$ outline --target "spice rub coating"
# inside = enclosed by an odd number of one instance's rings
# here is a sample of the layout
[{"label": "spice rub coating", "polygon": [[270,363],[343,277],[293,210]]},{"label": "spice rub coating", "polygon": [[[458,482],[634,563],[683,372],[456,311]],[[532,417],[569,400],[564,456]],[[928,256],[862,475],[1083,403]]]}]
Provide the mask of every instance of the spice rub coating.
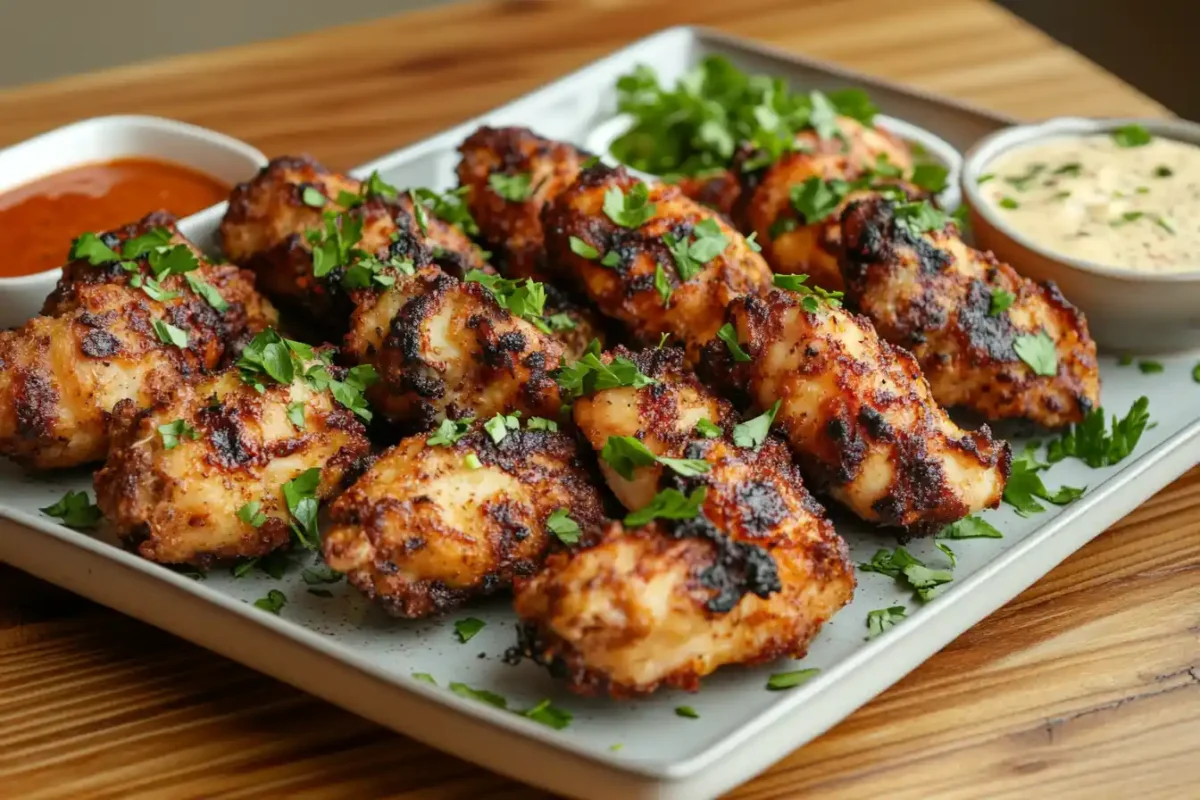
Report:
[{"label": "spice rub coating", "polygon": [[381,378],[366,394],[375,408],[395,422],[406,424],[418,431],[431,429],[441,417],[488,416],[515,409],[531,415],[555,418],[561,405],[558,388],[550,374],[559,365],[564,349],[553,338],[499,306],[488,289],[479,283],[458,281],[435,268],[425,268],[410,276],[400,276],[388,290],[359,299],[342,352],[353,362],[373,365]]},{"label": "spice rub coating", "polygon": [[[514,578],[536,572],[555,538],[546,521],[561,508],[584,530],[597,527],[602,517],[601,498],[588,474],[573,437],[563,432],[511,430],[497,443],[477,422],[473,430],[451,445],[430,445],[428,435],[409,437],[383,455],[332,507],[331,526],[322,540],[326,563],[394,616],[417,618],[440,613],[473,598],[509,588]],[[467,460],[471,455],[478,459],[478,468]]]},{"label": "spice rub coating", "polygon": [[986,425],[973,432],[960,429],[936,402],[912,355],[881,340],[867,319],[823,303],[814,311],[805,310],[801,295],[777,289],[764,298],[744,298],[731,305],[727,317],[750,361],[735,362],[724,342],[715,342],[706,349],[703,365],[709,379],[730,394],[743,394],[760,410],[781,403],[774,422],[788,439],[809,481],[865,520],[908,529],[910,533],[932,532],[962,517],[999,504],[1012,458],[1007,443],[993,439]]},{"label": "spice rub coating", "polygon": [[[870,319],[881,337],[914,353],[940,405],[967,407],[991,420],[1021,418],[1051,428],[1081,421],[1099,402],[1099,376],[1095,344],[1090,337],[1084,315],[1064,298],[1053,283],[1039,284],[1018,274],[1011,266],[966,245],[951,223],[944,228],[915,234],[895,223],[894,205],[882,197],[873,197],[850,204],[841,219],[845,246],[841,265],[849,302]],[[1053,374],[1040,375],[1018,355],[1017,348],[1040,336],[1047,336]]]},{"label": "spice rub coating", "polygon": [[[241,380],[235,368],[180,392],[141,413],[128,409],[117,416],[112,453],[95,477],[97,503],[124,542],[148,560],[205,567],[213,563],[243,557],[262,556],[288,543],[290,517],[282,486],[312,467],[322,470],[315,494],[319,500],[331,497],[370,460],[370,445],[362,425],[350,410],[337,403],[328,389],[318,392],[301,378],[286,386],[271,382],[261,393]],[[238,516],[239,508],[257,502],[265,520],[256,526]],[[160,427],[181,421],[176,444],[169,449]],[[299,409],[304,427],[297,426],[291,406]]]}]

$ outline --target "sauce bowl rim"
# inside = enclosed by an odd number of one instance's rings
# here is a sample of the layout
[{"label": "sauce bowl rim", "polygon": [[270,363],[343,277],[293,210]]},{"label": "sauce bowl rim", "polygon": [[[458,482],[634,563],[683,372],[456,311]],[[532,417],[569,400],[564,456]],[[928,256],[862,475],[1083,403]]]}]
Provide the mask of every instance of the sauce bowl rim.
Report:
[{"label": "sauce bowl rim", "polygon": [[1105,118],[1057,117],[1038,122],[1010,126],[980,139],[965,153],[961,175],[962,197],[971,209],[1001,234],[1021,246],[1063,266],[1113,279],[1134,282],[1167,283],[1187,283],[1200,282],[1200,264],[1186,270],[1171,272],[1147,272],[1128,267],[1117,266],[1065,255],[1034,242],[1001,217],[979,191],[978,178],[997,157],[1018,147],[1074,134],[1101,134],[1129,125],[1140,125],[1152,134],[1200,147],[1200,124],[1180,119],[1123,117]]}]

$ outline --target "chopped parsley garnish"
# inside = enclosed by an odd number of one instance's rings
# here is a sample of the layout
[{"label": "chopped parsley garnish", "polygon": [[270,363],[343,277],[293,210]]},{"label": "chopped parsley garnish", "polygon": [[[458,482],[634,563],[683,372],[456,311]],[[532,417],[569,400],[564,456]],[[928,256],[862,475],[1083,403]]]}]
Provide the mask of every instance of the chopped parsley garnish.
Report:
[{"label": "chopped parsley garnish", "polygon": [[229,306],[217,289],[200,277],[192,273],[185,274],[185,279],[191,289],[217,311],[223,313],[228,310]]},{"label": "chopped parsley garnish", "polygon": [[552,420],[540,417],[530,417],[526,422],[526,429],[530,431],[540,431],[557,432],[559,428],[558,423]]},{"label": "chopped parsley garnish", "polygon": [[1039,473],[1048,468],[1049,464],[1041,464],[1035,460],[1032,446],[1027,448],[1021,457],[1014,458],[1009,478],[1004,489],[1003,501],[1014,507],[1019,515],[1025,517],[1045,511],[1045,507],[1037,500],[1043,500],[1055,505],[1066,505],[1082,495],[1086,487],[1080,488],[1064,486],[1052,492],[1045,486]]},{"label": "chopped parsley garnish", "polygon": [[700,715],[690,706],[679,706],[675,708],[675,714],[678,716],[691,719],[698,719]]},{"label": "chopped parsley garnish", "polygon": [[478,283],[487,288],[499,306],[514,315],[532,323],[544,332],[549,332],[548,326],[542,319],[546,297],[545,288],[542,284],[531,279],[506,279],[474,269],[468,272],[465,277],[465,281]]},{"label": "chopped parsley garnish", "polygon": [[883,549],[877,550],[870,562],[857,564],[860,570],[882,574],[904,582],[913,589],[922,601],[931,600],[940,590],[940,586],[953,580],[951,571],[931,569],[922,561],[911,554],[903,546],[897,546],[894,551]]},{"label": "chopped parsley garnish", "polygon": [[656,518],[675,520],[685,520],[694,518],[699,515],[708,489],[702,486],[692,491],[690,495],[685,496],[677,489],[669,488],[659,492],[646,506],[624,517],[624,525],[631,527],[638,527],[646,524]]},{"label": "chopped parsley garnish", "polygon": [[573,235],[569,237],[569,246],[572,252],[586,259],[595,260],[599,258],[600,254],[598,250],[580,238]]},{"label": "chopped parsley garnish", "polygon": [[334,570],[325,564],[321,563],[302,570],[301,575],[304,582],[309,585],[331,584],[336,583],[342,580],[344,576],[343,574]]},{"label": "chopped parsley garnish", "polygon": [[468,433],[471,425],[474,421],[474,416],[459,420],[443,419],[436,430],[426,441],[426,446],[452,446]]},{"label": "chopped parsley garnish", "polygon": [[377,171],[373,171],[368,178],[361,186],[360,193],[366,197],[377,197],[387,199],[393,199],[399,196],[399,190],[394,186],[384,181]]},{"label": "chopped parsley garnish", "polygon": [[383,260],[373,256],[365,256],[348,265],[342,274],[341,284],[346,290],[363,289],[377,287],[385,289],[395,284],[396,277],[389,271],[393,270],[404,275],[414,275],[415,267],[412,260],[393,257]]},{"label": "chopped parsley garnish", "polygon": [[1153,216],[1155,224],[1169,233],[1173,235],[1177,232],[1175,227],[1169,218],[1157,214]]},{"label": "chopped parsley garnish", "polygon": [[1138,211],[1126,211],[1121,216],[1109,222],[1111,227],[1118,227],[1138,220],[1145,216],[1144,212]]},{"label": "chopped parsley garnish", "polygon": [[947,187],[949,170],[940,164],[927,163],[917,165],[909,179],[911,183],[931,193],[940,193]]},{"label": "chopped parsley garnish", "polygon": [[306,429],[306,423],[305,414],[306,404],[302,401],[295,401],[287,405],[286,413],[289,420],[296,429],[301,431]]},{"label": "chopped parsley garnish", "polygon": [[1133,452],[1149,423],[1148,398],[1144,396],[1136,400],[1125,417],[1119,420],[1113,415],[1110,431],[1106,429],[1106,414],[1102,407],[1089,412],[1081,423],[1072,426],[1058,439],[1051,441],[1047,448],[1047,460],[1053,464],[1069,457],[1078,458],[1093,468],[1115,465]]},{"label": "chopped parsley garnish", "polygon": [[1161,362],[1150,360],[1139,360],[1137,364],[1139,371],[1143,374],[1158,374],[1163,372],[1165,368]]},{"label": "chopped parsley garnish", "polygon": [[327,197],[318,189],[314,186],[309,185],[304,187],[301,194],[301,200],[305,205],[316,208],[323,208],[327,201]]},{"label": "chopped parsley garnish", "polygon": [[250,501],[239,508],[236,513],[237,518],[241,521],[255,528],[259,528],[266,522],[267,518],[266,514],[261,511],[261,503],[258,501]]},{"label": "chopped parsley garnish", "polygon": [[515,413],[509,415],[497,414],[484,423],[484,429],[489,435],[494,443],[498,444],[506,438],[510,430],[519,430],[520,426],[519,414]]},{"label": "chopped parsley garnish", "polygon": [[198,431],[181,418],[174,421],[158,426],[157,431],[161,434],[164,450],[171,450],[178,446],[180,439],[185,437],[194,440],[198,439],[200,435]]},{"label": "chopped parsley garnish", "polygon": [[577,522],[570,517],[568,509],[564,508],[558,508],[546,519],[546,526],[562,543],[570,545],[578,543],[580,534],[580,528]]},{"label": "chopped parsley garnish", "polygon": [[1013,198],[1005,196],[998,201],[1000,207],[1011,210],[1019,208],[1019,203]]},{"label": "chopped parsley garnish", "polygon": [[318,546],[319,540],[318,514],[319,502],[315,494],[321,479],[321,469],[314,467],[301,473],[291,480],[284,483],[282,489],[286,505],[291,517],[290,528],[298,541],[305,549],[314,550]]},{"label": "chopped parsley garnish", "polygon": [[655,214],[655,204],[649,202],[649,189],[645,183],[640,182],[632,186],[626,195],[618,186],[612,186],[604,194],[603,211],[614,223],[622,227],[633,229],[639,228]]},{"label": "chopped parsley garnish", "polygon": [[96,266],[120,260],[121,256],[107,245],[94,232],[85,232],[73,241],[69,256],[71,260],[86,259],[91,265]]},{"label": "chopped parsley garnish", "polygon": [[656,264],[653,283],[655,289],[659,294],[665,308],[670,308],[670,298],[673,292],[673,287],[671,282],[661,264]]},{"label": "chopped parsley garnish", "polygon": [[464,467],[472,471],[480,469],[484,466],[483,465],[476,452],[469,452],[464,456],[463,463]]},{"label": "chopped parsley garnish", "polygon": [[469,187],[464,186],[442,193],[426,188],[412,189],[411,196],[438,219],[458,227],[468,236],[477,236],[479,232],[478,225],[471,214],[466,202],[466,197]]},{"label": "chopped parsley garnish", "polygon": [[939,541],[935,543],[935,547],[944,554],[946,555],[950,562],[951,568],[957,567],[957,559],[952,549],[947,545]]},{"label": "chopped parsley garnish", "polygon": [[1003,534],[988,522],[977,516],[968,516],[945,527],[935,535],[938,539],[953,539],[957,540],[979,538],[1003,538]]},{"label": "chopped parsley garnish", "polygon": [[1173,176],[1174,173],[1171,167],[1164,165],[1160,165],[1155,168],[1153,175],[1158,178],[1165,178]]},{"label": "chopped parsley garnish", "polygon": [[982,185],[992,180],[996,177],[994,173],[987,173],[980,175],[976,182],[977,186]]},{"label": "chopped parsley garnish", "polygon": [[721,436],[723,432],[722,428],[706,418],[702,418],[695,425],[695,433],[705,438],[715,438]]},{"label": "chopped parsley garnish", "polygon": [[784,274],[780,273],[773,276],[773,285],[778,288],[794,292],[802,296],[801,304],[808,313],[816,313],[823,303],[833,307],[840,307],[844,293],[840,291],[829,291],[817,286],[809,286],[806,282],[809,277],[805,274]]},{"label": "chopped parsley garnish", "polygon": [[431,685],[436,686],[437,684],[433,676],[428,673],[412,673],[411,677],[415,680]]},{"label": "chopped parsley garnish", "polygon": [[242,578],[249,574],[258,563],[260,559],[257,556],[252,558],[245,558],[240,560],[234,564],[230,571],[232,576],[236,579]]},{"label": "chopped parsley garnish", "polygon": [[1060,166],[1054,170],[1052,174],[1071,177],[1076,177],[1080,175],[1082,171],[1082,164],[1078,162],[1070,162]]},{"label": "chopped parsley garnish", "polygon": [[454,627],[456,635],[461,643],[466,643],[485,627],[486,623],[478,618],[468,617],[454,622]]},{"label": "chopped parsley garnish", "polygon": [[465,684],[458,682],[453,682],[449,684],[450,690],[455,694],[465,698],[474,700],[485,703],[494,707],[507,710],[507,701],[503,696],[486,690],[474,689]]},{"label": "chopped parsley garnish", "polygon": [[689,242],[686,236],[677,238],[673,233],[666,233],[662,237],[674,260],[680,280],[686,282],[703,270],[704,266],[722,253],[728,245],[729,239],[722,231],[716,220],[711,218],[700,221],[694,225],[692,233],[693,239]]},{"label": "chopped parsley garnish", "polygon": [[989,316],[998,316],[1006,311],[1016,301],[1016,295],[1000,288],[992,289],[990,300],[989,311]]},{"label": "chopped parsley garnish", "polygon": [[816,175],[805,180],[801,185],[792,187],[790,193],[791,206],[801,215],[806,224],[813,224],[823,220],[835,211],[853,187],[846,180],[836,179],[825,181]]},{"label": "chopped parsley garnish", "polygon": [[519,712],[524,717],[557,730],[561,730],[568,727],[573,718],[571,713],[554,705],[551,700],[545,699],[532,708]]},{"label": "chopped parsley garnish", "polygon": [[281,590],[273,589],[268,592],[266,596],[254,601],[253,606],[273,614],[278,615],[282,609],[287,603],[287,597]]},{"label": "chopped parsley garnish", "polygon": [[130,279],[130,285],[136,288],[140,288],[152,299],[158,302],[166,302],[179,297],[180,293],[164,289],[161,285],[155,278],[149,276],[133,275]]},{"label": "chopped parsley garnish", "polygon": [[912,202],[896,203],[894,207],[895,224],[914,237],[926,232],[940,231],[951,222],[951,217],[936,208],[930,202],[922,200]]},{"label": "chopped parsley garnish", "polygon": [[324,228],[306,231],[305,238],[311,247],[313,272],[314,277],[323,278],[339,266],[345,266],[358,259],[366,258],[369,254],[355,247],[362,239],[363,218],[327,211],[323,214]]},{"label": "chopped parsley garnish", "polygon": [[1035,163],[1030,165],[1026,173],[1014,176],[1008,176],[1004,178],[1005,182],[1012,186],[1019,191],[1024,191],[1028,189],[1030,184],[1045,170],[1047,165],[1043,163]]},{"label": "chopped parsley garnish", "polygon": [[1034,335],[1022,335],[1015,338],[1013,345],[1016,355],[1033,370],[1035,375],[1044,376],[1053,376],[1057,374],[1057,354],[1054,341],[1045,331],[1040,331]]},{"label": "chopped parsley garnish", "polygon": [[694,477],[706,473],[711,469],[711,465],[702,459],[681,459],[657,456],[652,452],[639,440],[632,436],[609,436],[602,449],[601,458],[606,463],[624,479],[632,480],[636,468],[659,463],[686,477]]},{"label": "chopped parsley garnish", "polygon": [[491,173],[488,178],[489,187],[499,196],[508,202],[522,202],[526,200],[532,195],[533,189],[531,184],[532,178],[531,173],[521,173],[514,175],[509,175],[501,173]]},{"label": "chopped parsley garnish", "polygon": [[775,401],[772,407],[762,414],[756,417],[736,425],[733,429],[732,436],[735,446],[758,449],[767,438],[772,423],[781,406],[782,399]]},{"label": "chopped parsley garnish", "polygon": [[814,668],[771,674],[765,687],[769,690],[776,691],[790,689],[802,685],[820,673],[820,669]]},{"label": "chopped parsley garnish", "polygon": [[236,366],[243,382],[254,387],[259,392],[265,391],[264,379],[268,378],[282,385],[290,385],[299,376],[314,390],[319,392],[329,390],[335,400],[368,422],[372,417],[363,393],[379,379],[372,365],[360,365],[347,370],[344,381],[335,380],[329,370],[332,364],[332,356],[327,352],[316,353],[311,346],[298,341],[283,339],[274,329],[267,329],[257,335],[244,350]]},{"label": "chopped parsley garnish", "polygon": [[1193,369],[1191,374],[1194,382],[1200,383],[1200,363],[1198,363]]},{"label": "chopped parsley garnish", "polygon": [[189,339],[187,332],[163,320],[157,319],[152,322],[152,327],[160,341],[165,344],[172,345],[181,349],[186,349],[188,345]]},{"label": "chopped parsley garnish", "polygon": [[609,750],[613,752],[617,752],[623,749],[624,745],[623,743],[615,743],[609,747]]},{"label": "chopped parsley garnish", "polygon": [[1111,134],[1113,140],[1120,147],[1126,148],[1143,146],[1150,143],[1153,137],[1146,128],[1138,124],[1130,124],[1114,129]]},{"label": "chopped parsley garnish", "polygon": [[906,618],[906,608],[902,606],[894,606],[886,608],[870,611],[867,616],[868,639],[873,639],[894,626]]},{"label": "chopped parsley garnish", "polygon": [[86,491],[67,491],[59,500],[50,506],[38,509],[48,516],[57,518],[66,526],[78,529],[87,529],[94,528],[102,516],[100,509],[91,502]]},{"label": "chopped parsley garnish", "polygon": [[1122,354],[1118,360],[1118,366],[1128,366],[1133,364],[1134,360],[1132,356],[1128,354]]},{"label": "chopped parsley garnish", "polygon": [[743,363],[752,361],[751,358],[740,345],[735,328],[731,323],[726,323],[718,330],[717,335],[726,345],[734,361]]},{"label": "chopped parsley garnish", "polygon": [[561,391],[570,399],[591,394],[601,390],[626,386],[641,388],[656,383],[654,379],[642,373],[634,362],[623,356],[616,357],[606,364],[599,356],[600,348],[598,340],[593,340],[582,357],[572,364],[562,366],[559,370],[556,379]]}]

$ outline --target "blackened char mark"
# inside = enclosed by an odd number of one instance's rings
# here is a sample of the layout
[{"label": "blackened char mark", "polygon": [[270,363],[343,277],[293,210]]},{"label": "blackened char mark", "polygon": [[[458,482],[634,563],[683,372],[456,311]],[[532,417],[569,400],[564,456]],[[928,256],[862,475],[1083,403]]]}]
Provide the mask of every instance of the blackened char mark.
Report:
[{"label": "blackened char mark", "polygon": [[715,613],[727,613],[735,608],[745,594],[753,594],[763,599],[783,589],[774,558],[766,549],[750,543],[738,541],[719,529],[702,514],[694,519],[677,522],[671,532],[675,539],[692,538],[705,539],[716,547],[716,561],[699,575],[701,584],[718,592],[706,602],[707,609]]}]

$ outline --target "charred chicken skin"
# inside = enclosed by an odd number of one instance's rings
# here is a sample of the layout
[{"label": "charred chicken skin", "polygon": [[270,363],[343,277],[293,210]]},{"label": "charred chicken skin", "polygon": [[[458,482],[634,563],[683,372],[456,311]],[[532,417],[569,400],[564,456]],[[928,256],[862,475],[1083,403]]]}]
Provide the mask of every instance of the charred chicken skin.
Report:
[{"label": "charred chicken skin", "polygon": [[600,163],[588,169],[547,207],[543,215],[548,258],[577,284],[605,314],[625,324],[644,343],[651,344],[667,333],[686,345],[689,358],[695,360],[702,346],[717,333],[726,306],[740,295],[766,292],[771,286],[771,272],[757,252],[717,214],[682,195],[677,187],[661,184],[647,185],[629,175],[623,168],[614,170]]},{"label": "charred chicken skin", "polygon": [[[249,275],[232,267],[213,265],[195,255],[194,248],[175,233],[170,216],[153,214],[137,224],[92,238],[86,249],[90,255],[65,266],[62,281],[44,305],[50,316],[38,316],[19,328],[0,332],[0,453],[35,469],[73,467],[103,459],[108,451],[111,415],[120,408],[143,409],[174,394],[183,382],[197,379],[216,367],[247,332],[274,321],[275,310],[254,291]],[[148,248],[134,256],[136,247]]]},{"label": "charred chicken skin", "polygon": [[557,385],[549,373],[559,365],[564,350],[556,340],[498,305],[492,293],[480,283],[453,279],[436,268],[425,268],[410,276],[400,276],[386,291],[361,295],[342,351],[354,362],[374,365],[381,380],[367,392],[372,404],[390,419],[418,431],[431,429],[440,418],[485,417],[511,410],[555,419],[561,404]]},{"label": "charred chicken skin", "polygon": [[[631,511],[644,507],[662,485],[690,494],[703,486],[705,494],[699,517],[674,523],[660,520],[635,528],[612,522],[597,542],[551,555],[541,572],[517,584],[516,601],[526,653],[566,678],[572,691],[623,697],[649,693],[662,685],[696,690],[701,678],[723,665],[760,663],[785,655],[802,657],[812,637],[852,596],[856,580],[845,546],[803,485],[784,442],[770,437],[757,450],[734,445],[728,434],[736,420],[730,403],[717,399],[684,370],[681,350],[646,351],[634,358],[642,372],[658,381],[652,386],[607,389],[576,401],[573,415],[582,432],[599,452],[611,437],[635,436],[656,456],[693,460],[686,478],[659,463],[637,467],[627,479],[603,464],[610,486]],[[695,430],[700,419],[718,425],[711,439]]]},{"label": "charred chicken skin", "polygon": [[368,462],[371,449],[361,422],[326,389],[319,391],[301,378],[288,385],[269,383],[262,392],[242,380],[235,369],[178,392],[141,413],[127,407],[117,415],[110,458],[95,477],[97,503],[125,543],[147,559],[168,564],[188,564],[205,568],[216,562],[264,555],[289,543],[290,515],[283,486],[313,468],[321,470],[312,495],[319,500],[330,497]]},{"label": "charred chicken skin", "polygon": [[779,289],[764,298],[747,297],[732,304],[727,317],[749,361],[736,362],[725,342],[714,342],[706,349],[703,366],[710,379],[732,393],[746,391],[759,410],[779,406],[773,422],[785,433],[808,478],[863,519],[920,533],[932,532],[967,515],[999,504],[1012,458],[1007,444],[993,439],[986,425],[971,433],[958,428],[935,401],[914,357],[880,339],[867,319],[820,301],[812,311],[804,306],[815,299]]},{"label": "charred chicken skin", "polygon": [[[966,246],[951,223],[934,230],[917,231],[897,222],[895,205],[880,196],[851,204],[841,219],[844,250],[842,265],[848,301],[870,319],[881,337],[914,353],[936,399],[941,405],[967,407],[991,420],[1020,417],[1050,428],[1081,421],[1099,402],[1099,377],[1095,346],[1082,313],[1068,303],[1053,283],[1037,285],[994,257]],[[1051,357],[1038,372],[1019,355],[1019,349],[1041,344]]]},{"label": "charred chicken skin", "polygon": [[509,588],[514,578],[536,572],[555,537],[547,523],[552,516],[567,514],[581,529],[595,529],[602,517],[601,499],[585,467],[573,437],[561,432],[522,429],[507,428],[499,442],[478,423],[454,442],[426,435],[410,437],[389,451],[332,506],[332,524],[323,539],[325,562],[393,615],[416,618],[440,613],[473,598]]}]

